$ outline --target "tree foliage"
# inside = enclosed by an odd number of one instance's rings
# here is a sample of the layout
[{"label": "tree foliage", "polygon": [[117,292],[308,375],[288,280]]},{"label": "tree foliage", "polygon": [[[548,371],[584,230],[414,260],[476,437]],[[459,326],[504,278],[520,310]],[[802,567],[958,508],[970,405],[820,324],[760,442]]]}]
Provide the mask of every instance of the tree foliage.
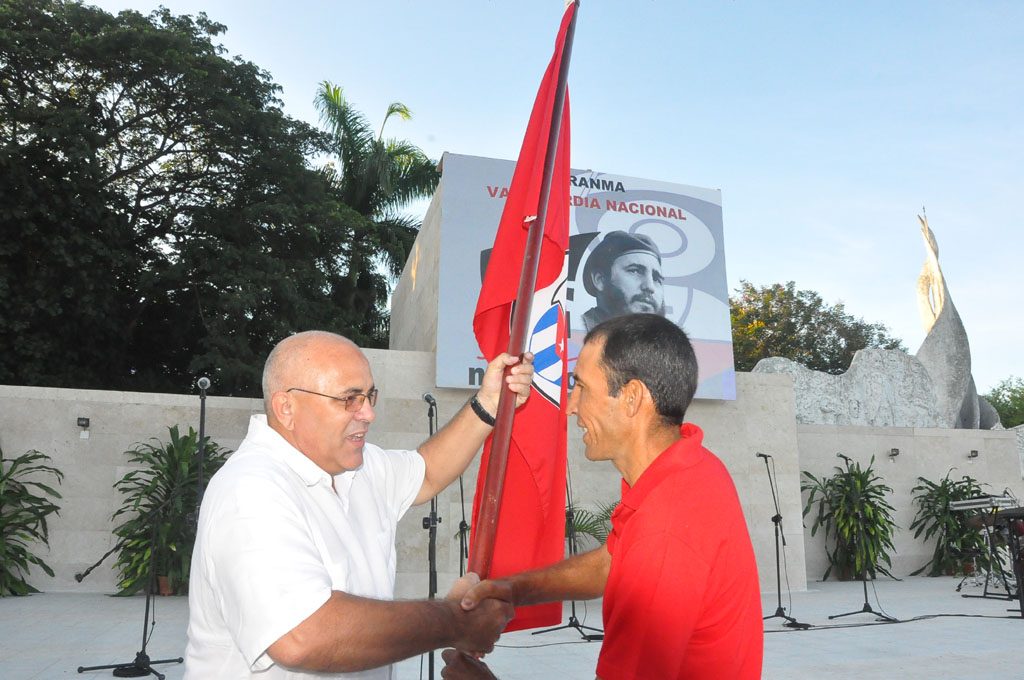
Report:
[{"label": "tree foliage", "polygon": [[[271,76],[252,63],[228,57],[214,39],[226,29],[204,16],[175,16],[163,7],[147,16],[129,10],[113,16],[97,8],[63,0],[5,0],[0,5],[0,186],[0,347],[0,383],[171,392],[189,391],[197,374],[209,374],[219,394],[258,396],[261,364],[272,344],[289,333],[310,328],[332,329],[368,346],[386,344],[388,273],[364,266],[383,241],[372,214],[348,205],[341,187],[310,165],[310,158],[330,152],[334,138],[283,114]],[[356,305],[354,291],[374,290],[372,302]]]},{"label": "tree foliage", "polygon": [[[342,302],[347,308],[365,310],[369,322],[375,322],[373,311],[385,307],[389,291],[373,273],[381,266],[394,277],[399,276],[411,249],[421,223],[401,212],[401,208],[414,199],[431,196],[440,178],[436,161],[429,159],[419,148],[404,140],[385,139],[383,135],[388,122],[394,115],[406,121],[411,118],[410,109],[400,102],[390,104],[377,135],[364,115],[355,109],[345,97],[342,88],[328,81],[323,81],[314,101],[329,135],[329,149],[336,158],[322,169],[323,175],[345,203],[367,219],[353,226],[346,238],[352,246]],[[362,329],[366,333],[373,333],[375,329],[370,324]]]},{"label": "tree foliage", "polygon": [[1024,379],[1014,376],[1010,376],[1002,381],[985,396],[986,400],[996,409],[1003,427],[1010,428],[1024,424]]},{"label": "tree foliage", "polygon": [[832,305],[825,303],[817,292],[797,289],[794,282],[758,287],[744,280],[730,299],[733,345],[737,370],[750,371],[762,358],[783,357],[800,363],[813,370],[836,374],[847,370],[856,352],[867,347],[887,349],[905,349],[899,339],[891,337],[883,324],[866,322],[847,313],[842,302]]}]

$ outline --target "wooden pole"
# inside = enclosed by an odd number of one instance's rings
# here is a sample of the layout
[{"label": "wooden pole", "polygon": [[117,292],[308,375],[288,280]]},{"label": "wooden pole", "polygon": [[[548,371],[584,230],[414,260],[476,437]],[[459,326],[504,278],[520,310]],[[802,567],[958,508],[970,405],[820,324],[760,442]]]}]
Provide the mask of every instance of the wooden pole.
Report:
[{"label": "wooden pole", "polygon": [[[513,311],[508,354],[522,356],[525,352],[530,314],[535,287],[561,123],[564,109],[567,78],[576,21],[575,12],[567,31],[559,72],[551,126],[549,131],[537,216],[526,216],[523,224],[530,223],[520,280]],[[473,547],[470,557],[469,569],[484,579],[489,576],[509,451],[515,407],[515,395],[506,389],[501,389],[489,459],[484,482],[483,496],[477,521],[473,529]]]}]

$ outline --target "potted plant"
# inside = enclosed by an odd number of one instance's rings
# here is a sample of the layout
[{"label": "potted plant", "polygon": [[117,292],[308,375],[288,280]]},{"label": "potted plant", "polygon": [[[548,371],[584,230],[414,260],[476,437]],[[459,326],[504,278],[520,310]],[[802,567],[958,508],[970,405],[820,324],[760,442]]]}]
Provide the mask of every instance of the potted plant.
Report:
[{"label": "potted plant", "polygon": [[844,456],[845,467],[836,467],[833,476],[818,478],[804,470],[801,491],[808,494],[803,513],[805,517],[816,508],[810,534],[815,535],[819,528],[824,528],[829,566],[822,578],[826,581],[834,568],[841,580],[868,575],[874,579],[877,571],[891,577],[891,573],[882,564],[891,567],[890,551],[894,550],[892,539],[895,527],[892,516],[893,508],[885,499],[893,491],[874,473],[874,456],[866,468]]},{"label": "potted plant", "polygon": [[8,460],[0,449],[0,596],[13,595],[26,595],[40,591],[26,582],[31,565],[39,566],[51,578],[55,573],[32,549],[38,545],[48,547],[48,535],[47,516],[59,513],[59,507],[50,499],[58,499],[62,496],[51,486],[41,480],[51,476],[59,484],[63,478],[63,472],[47,464],[51,457],[34,450]]},{"label": "potted plant", "polygon": [[[195,514],[199,491],[198,436],[192,428],[183,437],[175,426],[169,428],[169,442],[138,443],[127,452],[129,464],[141,466],[123,475],[113,486],[124,495],[123,503],[111,518],[125,518],[113,531],[122,543],[115,566],[119,569],[119,595],[131,595],[146,587],[150,581],[150,568],[154,569],[157,577],[165,577],[169,594],[179,594],[186,591],[195,536]],[[202,470],[204,483],[222,466],[230,452],[213,443],[207,436],[205,440]]]},{"label": "potted plant", "polygon": [[942,480],[934,482],[922,477],[918,478],[919,484],[912,489],[918,510],[909,528],[915,530],[914,537],[919,538],[923,532],[925,541],[936,538],[934,551],[930,560],[912,574],[916,575],[928,569],[928,576],[950,575],[964,573],[975,568],[987,570],[992,566],[985,533],[979,529],[984,518],[977,510],[967,511],[952,511],[949,503],[976,497],[983,494],[982,484],[966,474],[957,481],[949,478],[955,468],[951,468]]},{"label": "potted plant", "polygon": [[605,543],[611,530],[611,516],[620,501],[614,501],[610,503],[598,503],[596,511],[592,511],[581,507],[574,507],[572,515],[572,528],[577,536],[588,536],[599,544]]}]

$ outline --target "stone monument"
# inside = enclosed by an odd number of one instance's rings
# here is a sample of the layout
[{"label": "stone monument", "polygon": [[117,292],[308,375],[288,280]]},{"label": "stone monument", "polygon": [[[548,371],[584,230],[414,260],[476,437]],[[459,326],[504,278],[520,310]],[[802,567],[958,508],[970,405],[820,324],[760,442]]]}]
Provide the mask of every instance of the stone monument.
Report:
[{"label": "stone monument", "polygon": [[971,356],[967,333],[949,294],[938,260],[938,245],[925,217],[918,216],[926,250],[926,259],[918,281],[918,305],[927,335],[914,357],[898,350],[865,349],[856,353],[849,369],[838,377],[810,370],[796,362],[776,357],[761,360],[752,372],[787,373],[794,378],[797,422],[811,424],[988,429],[1001,426],[995,409],[978,395],[971,372]]}]

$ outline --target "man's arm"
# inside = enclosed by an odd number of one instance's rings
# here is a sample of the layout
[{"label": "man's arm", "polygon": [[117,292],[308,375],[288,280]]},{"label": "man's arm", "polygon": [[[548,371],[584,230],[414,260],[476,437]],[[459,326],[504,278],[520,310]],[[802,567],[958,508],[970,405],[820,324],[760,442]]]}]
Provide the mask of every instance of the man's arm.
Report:
[{"label": "man's arm", "polygon": [[[423,483],[413,504],[424,503],[438,494],[465,470],[493,428],[482,421],[473,411],[466,403],[445,426],[418,449],[425,462],[426,468]],[[522,406],[529,394],[533,376],[532,354],[526,353],[524,362],[507,354],[500,355],[489,364],[483,377],[477,398],[486,411],[492,415],[496,414],[501,390],[505,384],[516,394],[516,407]],[[513,366],[507,379],[503,377],[505,366]]]},{"label": "man's arm", "polygon": [[[502,599],[517,606],[569,599],[593,599],[603,594],[611,564],[611,555],[603,545],[594,550],[573,557],[542,569],[522,573],[498,580],[488,580],[471,587],[461,599],[461,608],[472,611],[496,600],[487,598]],[[454,649],[447,649],[441,655],[446,664],[440,676],[446,680],[497,680],[486,664],[470,655]]]},{"label": "man's arm", "polygon": [[595,549],[541,569],[521,573],[498,580],[488,580],[470,588],[461,601],[463,609],[469,611],[492,598],[508,601],[516,607],[570,599],[577,600],[595,599],[603,594],[611,564],[611,555],[603,545]]},{"label": "man's arm", "polygon": [[328,601],[309,617],[270,646],[266,651],[274,662],[284,667],[323,672],[351,672],[378,667],[448,645],[474,653],[488,653],[513,614],[509,603],[497,601],[483,602],[473,611],[463,611],[454,600],[387,601],[358,597],[334,590]]}]

